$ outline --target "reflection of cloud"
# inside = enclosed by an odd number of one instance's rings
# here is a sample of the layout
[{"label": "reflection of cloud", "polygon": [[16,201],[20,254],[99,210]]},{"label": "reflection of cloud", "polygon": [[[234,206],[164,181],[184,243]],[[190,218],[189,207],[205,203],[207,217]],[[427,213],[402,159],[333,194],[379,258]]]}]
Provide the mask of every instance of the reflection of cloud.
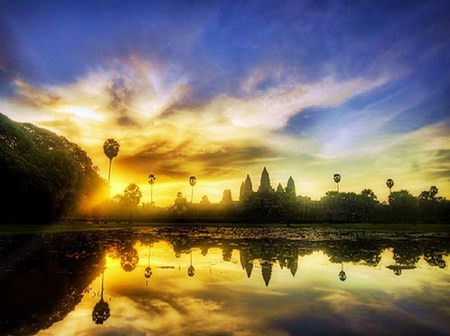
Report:
[{"label": "reflection of cloud", "polygon": [[[415,334],[419,335],[449,333],[445,322],[449,307],[435,303],[449,295],[446,270],[433,271],[422,265],[410,273],[407,278],[396,277],[391,271],[357,264],[345,264],[349,279],[344,284],[337,279],[338,264],[330,264],[326,255],[319,251],[299,258],[300,271],[294,279],[287,270],[274,267],[271,285],[267,289],[258,271],[248,280],[239,263],[223,262],[222,249],[210,248],[205,257],[195,248],[193,260],[197,271],[195,277],[187,278],[186,270],[189,260],[187,253],[177,260],[169,243],[157,242],[152,245],[150,266],[155,270],[148,286],[144,286],[143,272],[147,264],[148,246],[135,244],[141,260],[135,271],[130,273],[123,272],[120,267],[120,258],[107,258],[105,277],[105,294],[111,308],[111,318],[100,328],[91,322],[91,311],[98,299],[87,294],[79,306],[62,321],[55,324],[48,330],[42,331],[40,335],[108,335],[115,334],[138,335],[154,334],[169,335],[294,335],[302,334],[331,335],[365,334],[369,330],[374,334]],[[392,250],[382,254],[382,264],[392,260]],[[182,269],[160,269],[159,265],[175,265],[179,263]],[[100,277],[90,286],[100,288]],[[236,260],[237,255],[233,253],[232,260]]]}]

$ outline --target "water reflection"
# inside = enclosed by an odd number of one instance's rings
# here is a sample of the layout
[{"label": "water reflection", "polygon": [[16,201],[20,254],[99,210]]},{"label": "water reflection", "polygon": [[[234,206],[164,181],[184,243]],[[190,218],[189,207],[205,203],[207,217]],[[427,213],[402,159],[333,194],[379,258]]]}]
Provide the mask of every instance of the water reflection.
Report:
[{"label": "water reflection", "polygon": [[102,272],[101,281],[101,291],[100,300],[94,307],[92,314],[92,319],[95,323],[96,324],[102,324],[109,318],[110,314],[109,304],[108,303],[104,301],[104,271]]},{"label": "water reflection", "polygon": [[450,239],[448,234],[413,234],[346,232],[336,230],[284,229],[188,228],[162,227],[143,229],[51,234],[2,236],[0,240],[0,285],[3,293],[0,305],[0,334],[25,335],[40,334],[44,335],[141,334],[150,333],[174,335],[183,334],[247,334],[280,335],[306,332],[314,334],[361,334],[369,326],[377,333],[444,334],[449,332],[447,303],[450,298],[448,284],[450,277],[448,267]]}]

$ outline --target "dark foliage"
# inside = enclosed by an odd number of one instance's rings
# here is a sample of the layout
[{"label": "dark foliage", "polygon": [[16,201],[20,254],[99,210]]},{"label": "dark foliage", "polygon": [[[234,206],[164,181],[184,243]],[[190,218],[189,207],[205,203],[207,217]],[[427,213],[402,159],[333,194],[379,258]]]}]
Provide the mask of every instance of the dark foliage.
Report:
[{"label": "dark foliage", "polygon": [[100,178],[89,157],[79,146],[51,132],[28,123],[16,123],[0,113],[0,175],[2,179],[2,189],[5,193],[2,198],[2,222],[47,222],[56,220],[66,213],[75,211],[80,203],[88,199],[105,186],[104,181]]}]

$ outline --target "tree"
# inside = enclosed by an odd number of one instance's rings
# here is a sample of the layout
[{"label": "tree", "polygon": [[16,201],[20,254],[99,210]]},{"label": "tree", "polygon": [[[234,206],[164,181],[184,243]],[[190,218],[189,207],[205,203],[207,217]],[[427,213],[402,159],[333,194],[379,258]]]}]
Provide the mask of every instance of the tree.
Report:
[{"label": "tree", "polygon": [[156,176],[154,174],[150,174],[148,177],[148,180],[151,187],[151,202],[152,206],[154,204],[153,199],[153,184],[154,184],[156,180]]},{"label": "tree", "polygon": [[189,181],[190,184],[192,188],[191,191],[191,203],[193,203],[193,193],[194,187],[196,183],[196,179],[197,180],[195,176],[190,176]]},{"label": "tree", "polygon": [[392,191],[392,187],[394,186],[394,182],[390,177],[388,180],[387,178],[386,184],[389,189],[391,195]]},{"label": "tree", "polygon": [[431,186],[430,189],[430,196],[433,200],[434,198],[438,192],[438,188],[435,186]]},{"label": "tree", "polygon": [[72,214],[77,214],[81,211],[85,214],[91,214],[92,208],[97,205],[98,201],[107,197],[105,181],[98,175],[97,167],[93,166],[92,161],[79,146],[56,134],[28,123],[17,123],[0,114],[0,173],[3,190],[7,190],[8,196],[2,198],[2,214],[0,222],[39,222],[46,223],[57,220],[63,215]]},{"label": "tree", "polygon": [[125,203],[135,206],[137,206],[139,203],[142,196],[142,194],[138,186],[134,183],[130,183],[124,191],[124,199]]},{"label": "tree", "polygon": [[363,211],[364,217],[365,220],[370,221],[371,219],[371,214],[373,210],[377,204],[377,197],[371,189],[363,189],[360,194],[359,197],[361,207]]},{"label": "tree", "polygon": [[392,192],[389,196],[389,205],[392,210],[395,221],[411,221],[415,219],[417,202],[417,199],[406,190],[399,190],[401,191]]},{"label": "tree", "polygon": [[334,174],[333,178],[335,183],[337,184],[337,192],[339,192],[339,183],[341,180],[341,175],[337,173],[335,174]]},{"label": "tree", "polygon": [[111,138],[106,140],[103,146],[104,153],[109,159],[109,166],[108,179],[108,183],[110,183],[111,168],[112,164],[112,159],[118,156],[119,148],[120,146],[118,142]]}]

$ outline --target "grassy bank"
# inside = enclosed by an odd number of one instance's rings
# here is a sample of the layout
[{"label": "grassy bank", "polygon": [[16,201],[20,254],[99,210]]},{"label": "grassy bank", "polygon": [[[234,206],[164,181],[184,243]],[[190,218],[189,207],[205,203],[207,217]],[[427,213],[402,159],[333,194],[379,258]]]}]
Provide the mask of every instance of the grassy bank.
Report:
[{"label": "grassy bank", "polygon": [[[194,227],[255,227],[286,228],[288,224],[272,224],[262,223],[258,224],[238,223],[179,223],[152,223],[138,222],[134,223],[118,222],[96,223],[87,221],[83,222],[64,222],[47,225],[4,225],[0,226],[0,234],[4,235],[13,234],[42,233],[76,232],[85,231],[110,230],[119,230],[149,227],[162,227],[167,226]],[[349,231],[387,231],[410,232],[450,232],[450,225],[440,224],[382,224],[360,223],[336,224],[305,224],[290,224],[289,227],[294,228],[304,228],[329,229]]]}]

